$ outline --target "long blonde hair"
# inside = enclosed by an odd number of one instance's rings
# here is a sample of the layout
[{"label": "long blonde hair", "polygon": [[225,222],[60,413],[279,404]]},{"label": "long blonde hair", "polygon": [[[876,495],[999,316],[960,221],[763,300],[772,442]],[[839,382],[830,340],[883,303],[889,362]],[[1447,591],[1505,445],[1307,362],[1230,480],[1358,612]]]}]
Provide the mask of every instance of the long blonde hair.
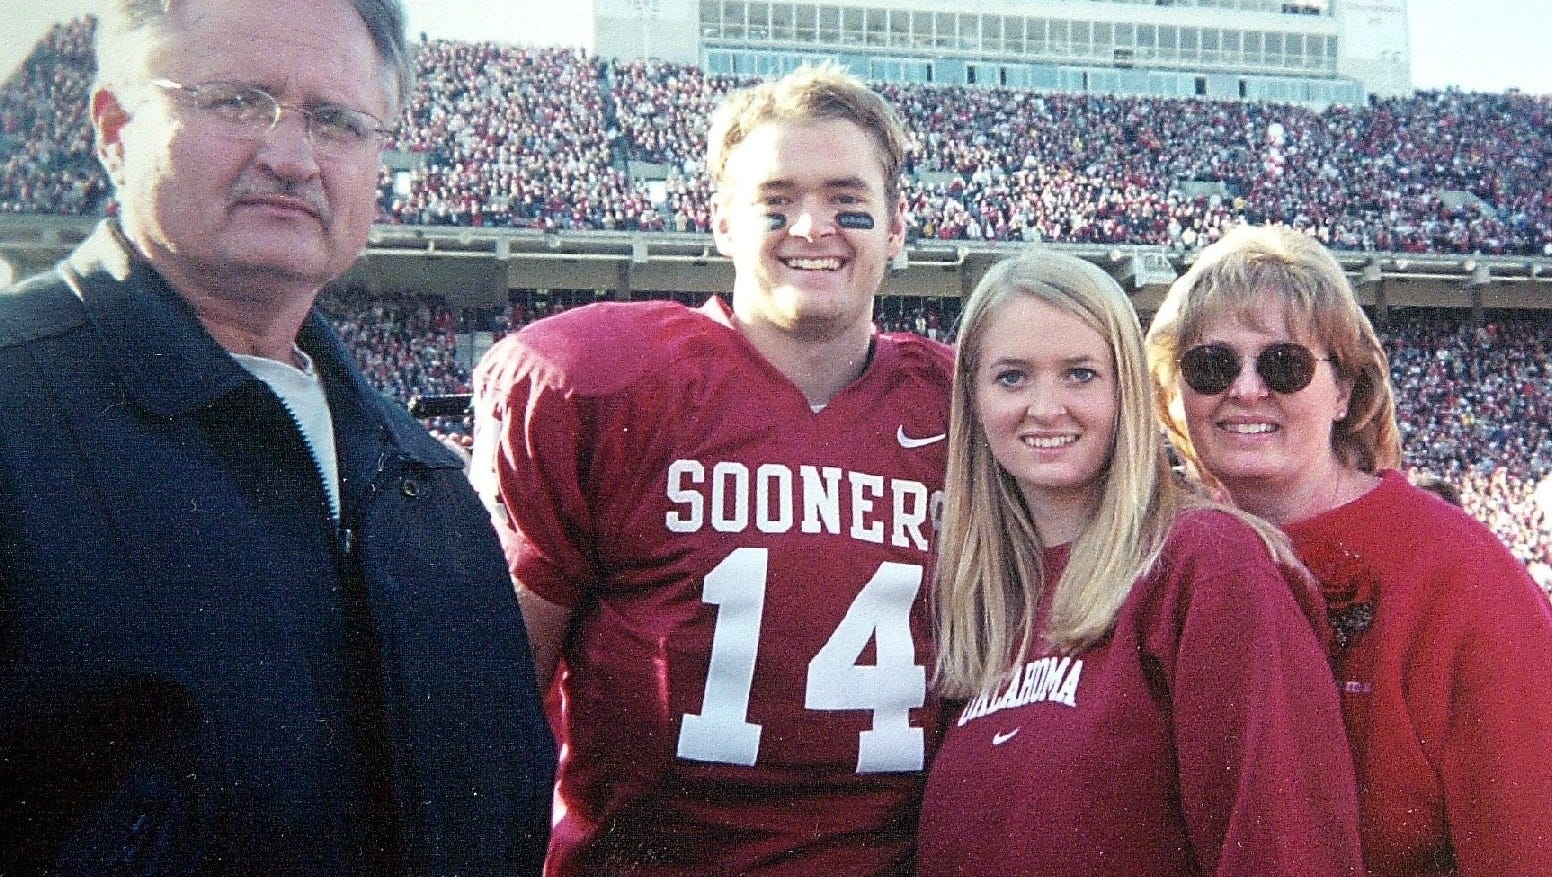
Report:
[{"label": "long blonde hair", "polygon": [[[934,681],[945,696],[970,697],[999,681],[1032,646],[1037,634],[1062,651],[1077,652],[1107,636],[1132,586],[1155,562],[1177,514],[1186,507],[1220,507],[1182,486],[1170,471],[1159,426],[1152,413],[1140,323],[1130,302],[1115,281],[1098,268],[1076,257],[1036,248],[994,265],[967,299],[962,316],[953,382],[943,528],[939,537],[934,610],[938,647]],[[1049,582],[1042,560],[1044,546],[1015,480],[994,458],[975,406],[975,382],[990,318],[1015,297],[1032,297],[1079,318],[1109,344],[1116,367],[1117,419],[1103,485],[1095,513],[1074,542],[1067,567],[1058,581]],[[1228,509],[1254,526],[1280,561],[1293,559],[1284,539],[1269,525]],[[1052,609],[1043,630],[1036,630],[1036,610],[1049,589]]]}]

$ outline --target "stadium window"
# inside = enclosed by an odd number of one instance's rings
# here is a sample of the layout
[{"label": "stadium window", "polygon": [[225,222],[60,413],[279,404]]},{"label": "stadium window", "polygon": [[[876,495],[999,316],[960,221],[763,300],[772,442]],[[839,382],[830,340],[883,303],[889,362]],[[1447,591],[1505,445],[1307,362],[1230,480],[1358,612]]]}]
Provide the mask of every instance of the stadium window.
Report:
[{"label": "stadium window", "polygon": [[930,14],[932,18],[932,40],[931,45],[938,48],[953,48],[956,42],[955,33],[955,17],[953,13],[945,12],[935,12]]},{"label": "stadium window", "polygon": [[985,51],[997,53],[1003,53],[1006,49],[1006,40],[1004,34],[1010,23],[1007,18],[1000,16],[990,16],[983,19],[982,28],[982,40]]},{"label": "stadium window", "polygon": [[812,43],[817,42],[817,23],[818,7],[804,4],[795,6],[793,10],[795,19],[794,30],[795,39],[801,42]]},{"label": "stadium window", "polygon": [[967,51],[982,51],[981,19],[980,15],[960,13],[956,17],[958,44],[960,49]]},{"label": "stadium window", "polygon": [[1284,45],[1284,34],[1272,32],[1265,34],[1265,54],[1267,63],[1276,66],[1284,66],[1285,62]]},{"label": "stadium window", "polygon": [[841,28],[842,38],[845,43],[852,45],[861,45],[866,42],[867,24],[867,13],[863,9],[847,7],[841,7]]},{"label": "stadium window", "polygon": [[1020,54],[1039,55],[1048,53],[1049,49],[1048,28],[1049,22],[1045,19],[1024,19],[1024,27],[1020,45],[1009,44],[1009,51]]},{"label": "stadium window", "polygon": [[1202,60],[1209,63],[1217,63],[1221,61],[1220,42],[1220,31],[1212,28],[1206,28],[1201,31],[1201,52]]},{"label": "stadium window", "polygon": [[771,24],[771,36],[772,40],[790,41],[795,38],[795,25],[793,19],[793,9],[789,3],[770,6]]},{"label": "stadium window", "polygon": [[1180,46],[1179,57],[1185,60],[1194,61],[1199,60],[1199,48],[1200,29],[1193,27],[1183,27],[1180,31]]},{"label": "stadium window", "polygon": [[1207,96],[1207,80],[1205,76],[1196,76],[1194,79],[1194,94],[1197,96]]},{"label": "stadium window", "polygon": [[1093,23],[1089,21],[1073,21],[1070,30],[1070,40],[1072,53],[1079,56],[1091,56],[1093,43],[1092,32]]},{"label": "stadium window", "polygon": [[1061,55],[1070,54],[1072,43],[1070,22],[1062,20],[1048,20],[1048,51],[1054,54]]},{"label": "stadium window", "polygon": [[841,42],[840,9],[832,6],[821,6],[817,12],[817,41],[822,44],[836,44]]},{"label": "stadium window", "polygon": [[1228,63],[1235,64],[1244,63],[1242,44],[1243,31],[1224,31],[1222,35],[1223,60]]},{"label": "stadium window", "polygon": [[1324,38],[1312,35],[1306,38],[1304,61],[1305,67],[1312,71],[1321,71],[1325,69],[1326,61],[1323,50]]},{"label": "stadium window", "polygon": [[874,46],[883,46],[887,44],[888,34],[888,14],[886,10],[878,9],[867,9],[865,15],[864,35],[866,44]]},{"label": "stadium window", "polygon": [[1096,22],[1093,26],[1093,44],[1095,53],[1108,54],[1118,45],[1110,23],[1106,22]]},{"label": "stadium window", "polygon": [[907,10],[895,10],[890,13],[890,45],[897,48],[913,48],[923,45],[923,34],[930,34],[931,21],[925,14],[917,15]]}]

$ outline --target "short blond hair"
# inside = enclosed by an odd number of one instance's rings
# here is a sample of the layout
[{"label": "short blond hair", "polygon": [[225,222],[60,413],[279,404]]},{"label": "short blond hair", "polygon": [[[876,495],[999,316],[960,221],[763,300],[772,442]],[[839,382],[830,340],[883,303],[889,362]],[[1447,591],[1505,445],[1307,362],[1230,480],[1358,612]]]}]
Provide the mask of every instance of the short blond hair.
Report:
[{"label": "short blond hair", "polygon": [[[106,87],[109,91],[139,85],[143,71],[138,69],[148,45],[174,25],[171,20],[177,0],[110,0],[100,16],[96,33],[96,52],[97,74],[93,90]],[[416,79],[414,52],[405,34],[406,13],[400,0],[348,0],[366,27],[383,68],[383,80],[395,114],[408,101]]]},{"label": "short blond hair", "polygon": [[1248,317],[1268,292],[1280,298],[1289,327],[1304,331],[1328,349],[1337,376],[1353,384],[1347,414],[1332,425],[1331,446],[1338,460],[1346,467],[1369,473],[1401,465],[1401,448],[1387,355],[1368,317],[1363,312],[1342,267],[1323,245],[1303,233],[1282,226],[1236,227],[1202,252],[1187,273],[1174,282],[1153,320],[1146,339],[1155,406],[1179,454],[1205,483],[1217,487],[1221,483],[1203,467],[1188,431],[1181,402],[1178,361],[1186,349],[1198,342],[1209,324],[1228,317]]},{"label": "short blond hair", "polygon": [[804,65],[786,76],[729,93],[713,116],[707,138],[707,171],[718,190],[727,184],[725,173],[731,153],[758,126],[773,122],[803,122],[828,119],[844,119],[857,125],[870,137],[883,171],[886,203],[892,207],[900,198],[900,180],[909,137],[897,114],[884,99],[838,65],[826,61],[818,65]]}]

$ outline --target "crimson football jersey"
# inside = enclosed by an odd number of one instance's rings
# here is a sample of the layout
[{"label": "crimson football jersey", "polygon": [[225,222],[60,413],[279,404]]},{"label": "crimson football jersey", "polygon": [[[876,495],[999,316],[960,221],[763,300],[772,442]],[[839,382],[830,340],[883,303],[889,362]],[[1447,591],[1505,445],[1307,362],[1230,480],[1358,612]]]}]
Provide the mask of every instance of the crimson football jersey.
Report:
[{"label": "crimson football jersey", "polygon": [[952,357],[947,347],[913,335],[876,334],[866,372],[819,411],[737,331],[722,300],[697,309],[661,302],[593,305],[537,322],[492,348],[477,373],[475,479],[493,502],[514,577],[541,597],[574,610],[575,625],[564,649],[557,728],[562,747],[549,875],[860,875],[909,873],[923,771],[937,737],[937,708],[927,695],[928,619],[926,592],[942,494]]}]

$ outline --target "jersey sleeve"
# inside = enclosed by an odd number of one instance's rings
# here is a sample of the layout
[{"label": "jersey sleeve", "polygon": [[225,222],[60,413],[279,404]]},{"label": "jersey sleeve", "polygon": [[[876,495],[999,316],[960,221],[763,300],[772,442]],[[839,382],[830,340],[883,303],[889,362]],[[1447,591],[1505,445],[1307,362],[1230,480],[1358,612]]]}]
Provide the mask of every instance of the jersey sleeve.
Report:
[{"label": "jersey sleeve", "polygon": [[521,336],[510,336],[487,353],[475,375],[475,424],[471,479],[490,510],[514,579],[547,601],[574,608],[599,572],[590,546],[594,544],[589,504],[582,483],[589,426],[584,398],[571,392]]},{"label": "jersey sleeve", "polygon": [[1355,782],[1337,697],[1324,652],[1307,611],[1294,596],[1309,584],[1277,566],[1255,532],[1226,513],[1198,513],[1172,537],[1176,549],[1165,556],[1176,621],[1151,646],[1171,702],[1183,815],[1204,874],[1232,877],[1273,874],[1291,877],[1361,873]]}]

